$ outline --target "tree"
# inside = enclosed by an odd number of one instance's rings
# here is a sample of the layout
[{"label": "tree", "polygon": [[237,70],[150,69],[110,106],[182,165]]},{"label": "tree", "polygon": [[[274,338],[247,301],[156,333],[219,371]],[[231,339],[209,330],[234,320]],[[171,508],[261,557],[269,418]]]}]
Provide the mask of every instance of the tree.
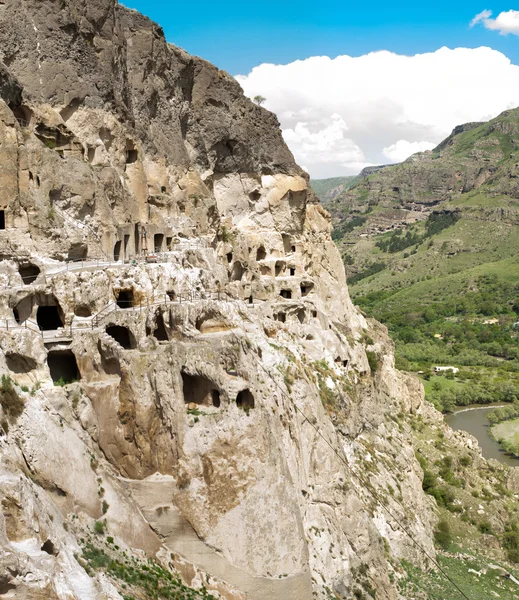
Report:
[{"label": "tree", "polygon": [[263,105],[263,104],[266,100],[266,98],[261,95],[256,95],[253,99],[255,103],[259,106]]}]

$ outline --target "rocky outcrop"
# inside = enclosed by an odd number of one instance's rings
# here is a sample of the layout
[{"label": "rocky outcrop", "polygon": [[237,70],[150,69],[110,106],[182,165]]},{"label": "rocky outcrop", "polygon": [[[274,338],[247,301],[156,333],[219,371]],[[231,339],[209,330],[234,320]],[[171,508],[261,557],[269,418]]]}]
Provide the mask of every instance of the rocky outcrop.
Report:
[{"label": "rocky outcrop", "polygon": [[392,582],[401,557],[424,566],[424,556],[401,526],[432,553],[433,502],[423,494],[409,428],[393,416],[423,411],[422,393],[415,381],[395,371],[392,346],[383,328],[365,319],[349,301],[341,259],[330,237],[331,223],[282,140],[275,116],[247,100],[231,76],[165,42],[159,26],[110,0],[52,2],[13,0],[0,7],[0,37],[3,61],[23,89],[6,83],[0,104],[0,161],[4,203],[0,208],[0,336],[2,385],[1,488],[3,497],[0,536],[5,588],[21,598],[120,598],[125,593],[117,561],[150,559],[182,577],[185,584],[223,598],[350,597],[354,594],[390,600],[399,596]]}]

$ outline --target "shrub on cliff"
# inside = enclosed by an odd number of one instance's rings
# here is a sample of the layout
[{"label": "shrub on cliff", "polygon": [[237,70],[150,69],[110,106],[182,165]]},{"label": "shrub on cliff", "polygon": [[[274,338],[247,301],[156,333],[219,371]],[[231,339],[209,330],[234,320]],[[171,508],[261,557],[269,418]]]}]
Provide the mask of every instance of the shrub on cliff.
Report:
[{"label": "shrub on cliff", "polygon": [[444,550],[448,550],[452,543],[453,538],[448,521],[444,520],[440,520],[438,523],[434,532],[434,538],[436,545]]},{"label": "shrub on cliff", "polygon": [[5,415],[12,420],[17,419],[23,412],[25,404],[23,398],[20,397],[15,389],[12,381],[10,377],[2,374],[0,389],[0,404]]}]

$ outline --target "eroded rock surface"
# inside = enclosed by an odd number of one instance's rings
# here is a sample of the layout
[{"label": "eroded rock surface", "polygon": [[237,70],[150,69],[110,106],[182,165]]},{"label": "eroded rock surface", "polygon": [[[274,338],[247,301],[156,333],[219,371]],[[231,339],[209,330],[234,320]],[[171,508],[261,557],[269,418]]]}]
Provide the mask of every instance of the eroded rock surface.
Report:
[{"label": "eroded rock surface", "polygon": [[186,584],[228,599],[352,597],[356,590],[379,600],[398,598],[393,576],[400,557],[425,567],[424,556],[376,498],[432,553],[433,502],[423,494],[410,432],[394,415],[422,411],[422,393],[416,382],[395,370],[392,347],[382,326],[366,320],[350,302],[341,259],[330,237],[330,219],[309,190],[307,175],[297,166],[282,139],[275,116],[245,99],[237,82],[217,68],[166,43],[159,26],[110,0],[79,1],[12,0],[0,6],[0,95],[0,179],[3,191],[0,221],[0,334],[2,389],[0,572],[7,573],[0,585],[16,598],[120,598],[124,592],[117,577],[86,569],[80,539],[108,548],[106,533],[129,555],[155,557],[165,567],[178,571]]}]

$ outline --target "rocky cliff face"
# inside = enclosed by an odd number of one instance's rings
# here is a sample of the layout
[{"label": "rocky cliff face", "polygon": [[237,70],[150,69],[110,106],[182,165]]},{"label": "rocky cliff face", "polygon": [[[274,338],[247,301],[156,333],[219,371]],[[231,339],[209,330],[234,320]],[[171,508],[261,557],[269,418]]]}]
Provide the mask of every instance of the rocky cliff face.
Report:
[{"label": "rocky cliff face", "polygon": [[424,408],[419,384],[395,370],[392,347],[381,325],[368,321],[350,304],[340,257],[330,237],[330,219],[309,190],[308,181],[282,140],[275,116],[247,100],[231,76],[165,42],[160,27],[110,0],[12,0],[0,6],[1,85],[0,118],[0,179],[3,191],[0,208],[0,354],[2,421],[1,437],[0,592],[16,598],[145,598],[150,578],[182,577],[183,584],[224,598],[344,597],[397,599],[398,558],[424,565],[424,556],[400,528],[403,524],[427,551],[432,552],[433,503],[423,493],[406,415],[431,414]]}]

